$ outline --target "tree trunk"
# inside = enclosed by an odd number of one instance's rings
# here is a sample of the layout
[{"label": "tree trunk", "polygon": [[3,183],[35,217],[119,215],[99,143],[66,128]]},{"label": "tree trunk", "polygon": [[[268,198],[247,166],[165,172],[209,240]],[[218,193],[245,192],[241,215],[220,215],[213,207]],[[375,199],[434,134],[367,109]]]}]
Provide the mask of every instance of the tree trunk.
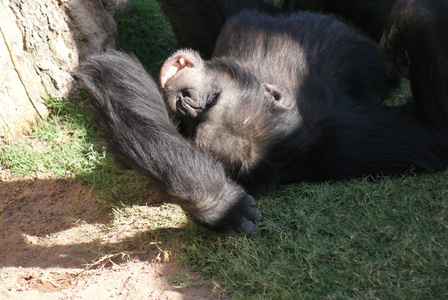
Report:
[{"label": "tree trunk", "polygon": [[46,118],[49,113],[45,105],[45,99],[50,95],[56,97],[67,97],[69,93],[77,88],[73,78],[73,74],[79,62],[83,57],[115,47],[114,35],[116,31],[116,27],[113,17],[113,11],[116,6],[117,0],[0,0],[0,139],[13,139],[28,133],[31,126]]}]

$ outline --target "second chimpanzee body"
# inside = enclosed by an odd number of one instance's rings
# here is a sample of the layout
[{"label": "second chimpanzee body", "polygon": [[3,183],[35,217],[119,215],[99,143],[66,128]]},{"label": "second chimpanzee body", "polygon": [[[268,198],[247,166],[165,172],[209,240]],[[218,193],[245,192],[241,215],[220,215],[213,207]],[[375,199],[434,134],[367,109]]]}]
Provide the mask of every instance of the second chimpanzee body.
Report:
[{"label": "second chimpanzee body", "polygon": [[[448,167],[448,74],[447,27],[448,3],[441,1],[398,1],[391,10],[381,43],[383,56],[387,63],[385,69],[378,45],[352,26],[333,17],[307,13],[284,15],[263,6],[274,17],[254,12],[238,12],[241,8],[237,0],[229,2],[227,11],[222,9],[223,1],[166,1],[161,3],[170,18],[177,18],[174,8],[183,4],[190,9],[184,20],[174,24],[184,24],[198,6],[212,15],[227,14],[211,30],[224,23],[210,60],[204,61],[196,51],[182,50],[170,57],[162,68],[160,78],[163,96],[138,62],[122,54],[110,54],[92,58],[83,67],[80,76],[89,94],[110,148],[121,160],[145,174],[153,181],[167,201],[178,203],[198,222],[213,229],[233,234],[239,232],[252,233],[261,217],[250,194],[259,192],[283,183],[350,178],[371,175],[396,175],[410,171],[436,171]],[[378,103],[388,94],[390,71],[407,75],[412,82],[413,100],[401,107],[383,107]],[[180,121],[182,136],[168,117],[169,113]],[[178,35],[195,29],[194,21],[190,28],[178,29]],[[208,40],[205,47],[197,50],[207,52],[211,46]],[[200,12],[201,22],[209,17]],[[247,1],[243,6],[260,1]],[[167,114],[162,97],[168,106]]]}]

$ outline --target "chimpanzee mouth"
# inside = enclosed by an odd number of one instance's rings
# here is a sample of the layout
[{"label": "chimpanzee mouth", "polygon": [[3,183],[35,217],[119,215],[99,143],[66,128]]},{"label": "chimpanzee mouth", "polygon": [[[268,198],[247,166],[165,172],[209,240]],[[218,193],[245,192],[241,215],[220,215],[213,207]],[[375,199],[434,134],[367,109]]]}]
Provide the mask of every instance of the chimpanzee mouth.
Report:
[{"label": "chimpanzee mouth", "polygon": [[195,134],[199,125],[207,120],[207,116],[210,109],[216,105],[218,101],[219,94],[214,94],[209,98],[211,99],[205,107],[196,107],[185,101],[186,98],[179,97],[176,103],[176,110],[181,121],[181,131],[189,137],[194,137]]},{"label": "chimpanzee mouth", "polygon": [[179,114],[183,116],[188,116],[194,118],[195,118],[202,112],[204,108],[200,106],[196,106],[191,103],[194,102],[191,98],[187,97],[178,97],[177,101],[176,102],[176,109]]}]

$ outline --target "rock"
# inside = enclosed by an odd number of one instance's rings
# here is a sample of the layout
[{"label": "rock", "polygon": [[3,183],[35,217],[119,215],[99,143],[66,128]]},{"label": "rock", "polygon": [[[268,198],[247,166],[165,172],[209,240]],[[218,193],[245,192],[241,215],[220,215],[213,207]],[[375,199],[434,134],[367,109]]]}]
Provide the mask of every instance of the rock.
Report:
[{"label": "rock", "polygon": [[73,74],[80,60],[88,55],[116,47],[114,37],[116,30],[116,25],[113,18],[114,12],[118,4],[123,4],[123,0],[41,0],[37,1],[23,0],[2,0],[0,4],[0,139],[9,138],[16,138],[27,133],[32,125],[48,117],[48,111],[44,103],[48,95],[59,98],[68,96],[70,92],[76,89]]}]

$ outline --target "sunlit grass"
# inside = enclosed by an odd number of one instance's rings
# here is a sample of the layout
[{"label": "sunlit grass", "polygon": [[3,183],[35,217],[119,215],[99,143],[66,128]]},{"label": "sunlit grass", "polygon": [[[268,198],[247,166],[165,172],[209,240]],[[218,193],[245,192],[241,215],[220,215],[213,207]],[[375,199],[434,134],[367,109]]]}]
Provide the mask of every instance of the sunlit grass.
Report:
[{"label": "sunlit grass", "polygon": [[98,138],[91,135],[92,127],[90,110],[84,102],[77,102],[78,98],[70,101],[59,101],[50,97],[46,102],[52,113],[48,119],[38,126],[33,128],[31,134],[23,140],[8,143],[1,148],[0,155],[0,162],[4,168],[10,168],[16,176],[37,176],[45,173],[60,178],[74,176],[81,173],[88,173],[93,171],[105,160],[105,149]]}]

